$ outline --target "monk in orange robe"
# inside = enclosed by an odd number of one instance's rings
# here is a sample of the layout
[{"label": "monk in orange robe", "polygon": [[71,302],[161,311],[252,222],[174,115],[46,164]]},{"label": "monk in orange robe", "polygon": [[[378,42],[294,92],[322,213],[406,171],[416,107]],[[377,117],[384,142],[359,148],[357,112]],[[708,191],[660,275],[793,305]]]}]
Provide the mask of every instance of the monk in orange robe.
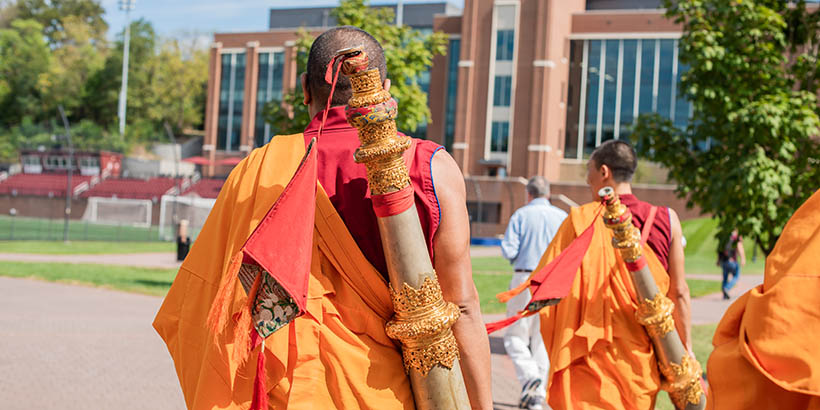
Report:
[{"label": "monk in orange robe", "polygon": [[820,257],[820,191],[817,191],[798,209],[786,225],[773,250],[766,259],[764,283],[750,290],[732,304],[720,322],[713,339],[714,350],[708,360],[707,371],[710,388],[708,409],[758,409],[820,410],[820,291],[820,269],[817,262]]},{"label": "monk in orange robe", "polygon": [[[413,396],[397,342],[388,338],[383,327],[393,314],[378,230],[370,202],[363,165],[353,163],[352,152],[358,144],[357,131],[345,122],[343,106],[352,94],[348,79],[340,78],[329,109],[325,111],[331,88],[319,80],[337,49],[363,45],[372,63],[386,73],[382,48],[368,33],[352,27],[333,28],[316,39],[309,55],[308,75],[302,75],[302,88],[313,119],[303,134],[275,136],[269,144],[255,150],[232,171],[190,253],[185,260],[153,324],[167,344],[189,409],[246,409],[254,392],[254,374],[264,374],[269,407],[279,409],[413,409]],[[306,141],[318,136],[318,185],[315,202],[303,206],[315,208],[305,314],[288,322],[294,307],[286,304],[271,306],[269,315],[287,322],[264,340],[264,373],[255,368],[253,359],[261,350],[256,347],[248,361],[239,360],[233,345],[235,321],[229,321],[225,332],[215,333],[206,323],[223,278],[236,263],[235,257],[279,197],[295,173],[306,150]],[[444,151],[416,139],[406,156],[422,226],[445,299],[461,307],[462,315],[453,328],[461,354],[461,366],[472,407],[490,410],[490,352],[470,267],[468,219],[463,178],[454,160]],[[233,313],[249,302],[238,283],[229,301]],[[259,266],[243,263],[238,275],[257,275]]]},{"label": "monk in orange robe", "polygon": [[[612,234],[605,226],[599,214],[598,189],[610,185],[633,214],[633,221],[640,228],[649,222],[647,218],[652,206],[632,196],[630,181],[637,165],[635,150],[627,142],[610,140],[596,149],[589,160],[587,180],[596,202],[573,208],[544,255],[536,272],[555,258],[593,222],[595,227],[591,243],[567,296],[557,304],[541,310],[541,331],[551,363],[547,388],[549,405],[556,409],[579,409],[646,410],[654,408],[655,399],[660,387],[660,375],[652,343],[645,330],[635,319],[638,298],[630,274],[621,257],[611,244]],[[669,296],[676,304],[675,314],[676,325],[684,343],[690,349],[689,291],[684,276],[680,222],[672,209],[657,210],[649,229],[649,239],[643,249],[649,267],[661,292]]]}]

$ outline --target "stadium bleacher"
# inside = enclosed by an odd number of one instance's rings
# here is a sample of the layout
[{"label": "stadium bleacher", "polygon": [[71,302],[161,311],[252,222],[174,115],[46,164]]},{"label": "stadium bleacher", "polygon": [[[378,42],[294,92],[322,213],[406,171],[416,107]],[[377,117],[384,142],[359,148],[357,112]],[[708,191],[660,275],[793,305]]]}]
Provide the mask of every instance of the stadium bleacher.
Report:
[{"label": "stadium bleacher", "polygon": [[[123,178],[109,178],[102,180],[95,176],[72,175],[72,184],[75,194],[81,198],[96,197],[132,199],[160,199],[163,195],[172,194],[177,182],[174,178],[160,177],[145,179]],[[7,194],[60,197],[65,195],[66,179],[65,174],[17,174],[0,181],[0,195]],[[189,180],[179,181],[182,187],[183,195],[194,195],[203,198],[217,198],[225,179],[203,178],[193,183]]]},{"label": "stadium bleacher", "polygon": [[[43,196],[65,196],[66,184],[66,174],[15,174],[0,182],[0,194]],[[78,186],[82,184],[88,185],[95,176],[72,175],[72,189],[76,191]]]},{"label": "stadium bleacher", "polygon": [[186,190],[183,191],[183,195],[195,194],[203,198],[217,198],[218,195],[225,181],[224,179],[206,178],[201,179]]},{"label": "stadium bleacher", "polygon": [[147,199],[152,200],[155,198],[158,200],[176,186],[176,182],[174,178],[160,177],[147,179],[138,179],[126,178],[116,179],[110,178],[102,181],[80,195],[82,197],[111,197],[135,199]]}]

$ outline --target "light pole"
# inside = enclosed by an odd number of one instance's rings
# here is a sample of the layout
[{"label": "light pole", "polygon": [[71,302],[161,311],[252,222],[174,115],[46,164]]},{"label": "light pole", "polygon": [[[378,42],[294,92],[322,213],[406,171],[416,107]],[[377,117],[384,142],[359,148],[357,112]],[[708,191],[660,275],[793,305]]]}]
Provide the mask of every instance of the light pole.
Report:
[{"label": "light pole", "polygon": [[67,140],[69,157],[68,159],[67,178],[66,197],[63,239],[66,244],[69,240],[68,232],[69,228],[69,220],[71,212],[71,200],[73,196],[72,182],[72,177],[74,162],[74,154],[70,131],[70,127],[62,105],[58,105],[59,112],[66,132],[65,137]]},{"label": "light pole", "polygon": [[398,0],[397,5],[396,22],[396,26],[400,28],[403,24],[403,0]]},{"label": "light pole", "polygon": [[124,42],[123,59],[122,73],[121,90],[119,96],[118,112],[119,122],[119,131],[121,138],[124,137],[126,114],[127,85],[128,79],[129,52],[130,40],[130,11],[134,9],[136,4],[136,0],[119,0],[119,7],[121,11],[125,11],[126,16]]},{"label": "light pole", "polygon": [[181,186],[179,176],[179,158],[181,157],[181,151],[178,155],[177,148],[181,150],[181,146],[178,146],[173,132],[167,121],[164,125],[166,132],[173,145],[174,160],[175,164],[175,174],[174,178],[177,188],[176,193],[174,196],[173,215],[172,220],[174,232],[178,234],[177,230],[178,218],[177,206],[178,202],[178,196],[181,195]]}]

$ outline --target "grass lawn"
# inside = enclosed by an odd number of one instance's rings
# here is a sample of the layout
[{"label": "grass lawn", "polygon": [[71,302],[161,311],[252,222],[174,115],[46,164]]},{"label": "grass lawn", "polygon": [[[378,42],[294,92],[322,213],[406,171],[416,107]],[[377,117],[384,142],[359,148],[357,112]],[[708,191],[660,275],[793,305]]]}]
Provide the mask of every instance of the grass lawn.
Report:
[{"label": "grass lawn", "polygon": [[[695,355],[699,362],[703,371],[706,372],[706,363],[713,349],[712,342],[712,338],[715,332],[717,324],[709,324],[707,325],[696,325],[692,327],[693,344],[693,348]],[[674,407],[666,392],[661,391],[656,402],[656,410],[674,410]]]},{"label": "grass lawn", "polygon": [[[127,225],[108,225],[91,223],[79,220],[70,220],[69,225],[69,239],[76,241],[81,240],[106,241],[155,241],[159,239],[157,226],[147,227],[138,227]],[[64,220],[59,218],[51,219],[17,217],[13,218],[4,214],[0,218],[0,240],[63,240]]]},{"label": "grass lawn", "polygon": [[0,241],[0,252],[5,253],[55,254],[106,254],[129,253],[168,252],[175,252],[176,247],[175,243],[169,242],[119,242],[111,241],[107,242],[97,241],[74,241],[67,243],[60,241]]},{"label": "grass lawn", "polygon": [[66,283],[75,283],[159,296],[166,294],[176,274],[176,269],[156,269],[88,264],[31,263],[21,262],[5,262],[0,265],[0,275],[11,277],[28,277]]},{"label": "grass lawn", "polygon": [[[716,265],[717,255],[717,241],[714,236],[716,232],[717,221],[709,218],[698,218],[682,222],[683,233],[687,241],[685,252],[687,273],[708,274],[720,275],[723,271]],[[758,248],[757,257],[753,260],[755,244],[750,238],[744,241],[747,264],[741,268],[741,274],[763,274],[765,263],[765,257],[762,251]]]}]

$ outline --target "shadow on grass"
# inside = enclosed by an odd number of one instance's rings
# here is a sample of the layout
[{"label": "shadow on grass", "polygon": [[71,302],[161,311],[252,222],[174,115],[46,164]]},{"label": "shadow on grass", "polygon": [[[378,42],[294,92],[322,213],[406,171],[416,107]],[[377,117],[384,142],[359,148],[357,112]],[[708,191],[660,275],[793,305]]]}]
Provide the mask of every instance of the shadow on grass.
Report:
[{"label": "shadow on grass", "polygon": [[173,282],[172,280],[160,280],[140,279],[136,279],[132,281],[134,284],[141,285],[149,287],[163,288],[165,289],[170,288]]}]

